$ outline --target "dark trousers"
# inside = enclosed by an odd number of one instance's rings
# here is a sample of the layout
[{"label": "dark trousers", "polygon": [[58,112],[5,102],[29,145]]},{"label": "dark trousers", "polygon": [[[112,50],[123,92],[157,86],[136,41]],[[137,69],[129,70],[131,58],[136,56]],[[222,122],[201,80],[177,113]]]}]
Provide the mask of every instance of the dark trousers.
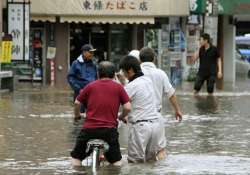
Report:
[{"label": "dark trousers", "polygon": [[197,74],[197,75],[195,83],[194,88],[196,91],[200,91],[201,88],[204,82],[206,81],[207,85],[207,92],[209,93],[213,93],[214,89],[215,79],[216,81],[216,75],[203,75]]},{"label": "dark trousers", "polygon": [[92,139],[100,139],[106,142],[109,146],[109,147],[108,151],[104,154],[106,158],[109,163],[113,163],[117,161],[120,161],[122,158],[120,150],[119,138],[119,134],[116,128],[94,128],[92,129],[82,129],[77,138],[75,146],[72,152],[71,151],[71,156],[76,159],[82,160],[86,158],[90,153],[86,151],[87,146],[87,142]]}]

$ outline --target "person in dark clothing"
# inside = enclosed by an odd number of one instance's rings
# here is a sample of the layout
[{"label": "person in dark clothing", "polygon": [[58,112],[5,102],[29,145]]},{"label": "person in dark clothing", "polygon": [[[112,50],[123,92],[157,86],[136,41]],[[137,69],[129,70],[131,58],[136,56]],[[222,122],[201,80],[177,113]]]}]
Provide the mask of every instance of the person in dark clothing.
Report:
[{"label": "person in dark clothing", "polygon": [[[84,44],[81,49],[82,53],[72,64],[68,73],[67,78],[68,82],[73,90],[74,92],[74,101],[79,94],[80,90],[86,86],[88,84],[93,81],[97,79],[97,70],[96,66],[93,62],[92,60],[94,52],[97,49],[94,49],[92,45],[88,44]],[[84,107],[82,105],[81,110],[81,112],[84,113],[85,111]]]},{"label": "person in dark clothing", "polygon": [[207,83],[207,91],[209,95],[212,95],[214,91],[214,85],[216,80],[216,76],[218,79],[222,78],[222,65],[220,56],[219,52],[217,48],[211,44],[210,39],[210,35],[205,33],[201,36],[200,40],[200,44],[201,46],[198,53],[193,57],[193,62],[195,62],[199,57],[200,61],[199,69],[198,71],[194,87],[194,94],[197,95],[201,88],[205,80]]}]

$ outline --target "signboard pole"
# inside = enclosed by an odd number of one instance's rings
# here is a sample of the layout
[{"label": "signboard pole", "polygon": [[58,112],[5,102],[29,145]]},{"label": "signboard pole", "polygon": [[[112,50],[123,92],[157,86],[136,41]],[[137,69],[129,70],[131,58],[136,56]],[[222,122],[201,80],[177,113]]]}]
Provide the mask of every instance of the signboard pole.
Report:
[{"label": "signboard pole", "polygon": [[51,82],[50,85],[53,86],[54,86],[55,82],[55,64],[53,59],[51,59],[50,62],[51,76],[50,74],[51,78]]},{"label": "signboard pole", "polygon": [[[1,47],[2,43],[2,2],[4,1],[0,0],[0,73],[1,71],[1,58],[2,60],[1,56],[2,56],[1,52],[2,48],[1,49],[2,45]],[[0,80],[0,90],[1,88],[1,78]]]}]

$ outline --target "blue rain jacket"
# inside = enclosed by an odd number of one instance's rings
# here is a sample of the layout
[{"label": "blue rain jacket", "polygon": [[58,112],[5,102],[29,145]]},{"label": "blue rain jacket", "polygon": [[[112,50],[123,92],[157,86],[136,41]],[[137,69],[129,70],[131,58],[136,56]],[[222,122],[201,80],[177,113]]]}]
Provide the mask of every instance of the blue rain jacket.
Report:
[{"label": "blue rain jacket", "polygon": [[72,64],[67,76],[67,78],[68,82],[73,90],[74,90],[76,94],[79,94],[79,91],[83,88],[89,83],[97,79],[97,70],[96,65],[91,61],[93,60],[88,61],[84,60],[81,54]]}]

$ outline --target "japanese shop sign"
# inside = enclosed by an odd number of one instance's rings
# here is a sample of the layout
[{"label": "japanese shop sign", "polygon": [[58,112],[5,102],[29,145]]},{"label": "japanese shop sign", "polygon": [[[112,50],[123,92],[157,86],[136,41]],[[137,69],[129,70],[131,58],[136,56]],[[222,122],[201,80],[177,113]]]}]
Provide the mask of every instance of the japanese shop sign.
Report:
[{"label": "japanese shop sign", "polygon": [[52,15],[53,16],[62,16],[60,15],[69,16],[77,16],[79,17],[83,15],[120,16],[165,16],[172,15],[181,16],[189,14],[189,0],[32,0],[31,7],[31,11],[32,15],[38,15],[38,16],[42,14],[48,16]]},{"label": "japanese shop sign", "polygon": [[8,33],[12,35],[13,42],[12,49],[12,60],[29,60],[29,11],[29,4],[17,3],[9,3],[8,6]]},{"label": "japanese shop sign", "polygon": [[11,62],[11,58],[12,44],[12,40],[11,36],[4,36],[2,39],[1,58],[0,62],[3,63],[9,63]]},{"label": "japanese shop sign", "polygon": [[135,1],[123,0],[94,0],[96,1],[90,0],[83,0],[81,6],[83,11],[125,11],[129,10],[132,11],[144,12],[149,10],[150,6],[150,2],[147,0],[139,0]]}]

